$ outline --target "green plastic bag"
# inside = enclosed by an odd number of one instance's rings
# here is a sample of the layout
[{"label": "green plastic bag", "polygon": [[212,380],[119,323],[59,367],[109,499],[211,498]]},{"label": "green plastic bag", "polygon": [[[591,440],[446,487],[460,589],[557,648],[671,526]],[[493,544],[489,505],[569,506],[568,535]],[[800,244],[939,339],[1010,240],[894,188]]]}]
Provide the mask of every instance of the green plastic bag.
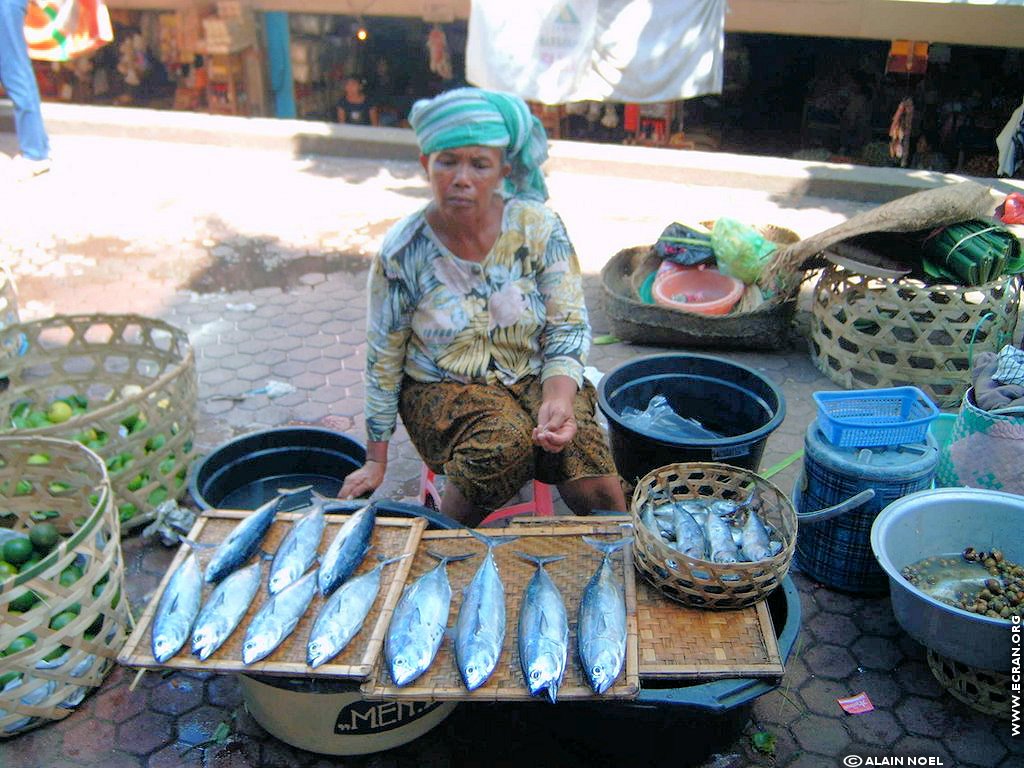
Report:
[{"label": "green plastic bag", "polygon": [[753,228],[727,216],[716,219],[711,238],[719,272],[734,277],[749,285],[755,283],[777,248],[775,244],[765,238]]}]

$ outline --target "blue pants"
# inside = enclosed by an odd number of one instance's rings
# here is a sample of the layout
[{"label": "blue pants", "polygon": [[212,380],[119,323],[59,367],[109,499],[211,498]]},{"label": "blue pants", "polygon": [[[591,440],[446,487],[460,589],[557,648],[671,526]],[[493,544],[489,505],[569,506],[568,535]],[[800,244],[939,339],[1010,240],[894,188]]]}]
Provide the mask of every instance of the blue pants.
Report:
[{"label": "blue pants", "polygon": [[49,157],[49,140],[43,124],[38,86],[29,57],[24,28],[28,0],[0,0],[0,81],[14,105],[15,126],[21,152],[28,159],[41,160]]}]

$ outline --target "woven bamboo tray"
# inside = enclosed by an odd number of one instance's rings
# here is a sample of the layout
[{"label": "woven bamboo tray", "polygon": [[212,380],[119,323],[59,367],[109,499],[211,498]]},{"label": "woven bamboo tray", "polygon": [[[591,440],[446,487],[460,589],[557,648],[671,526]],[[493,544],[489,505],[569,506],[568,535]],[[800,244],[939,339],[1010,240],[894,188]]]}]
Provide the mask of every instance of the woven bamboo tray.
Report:
[{"label": "woven bamboo tray", "polygon": [[941,655],[931,649],[927,649],[927,659],[929,667],[936,679],[950,695],[979,712],[988,715],[1005,719],[1011,719],[1011,675],[994,671],[978,669]]},{"label": "woven bamboo tray", "polygon": [[[94,449],[106,462],[123,531],[130,531],[153,520],[155,507],[165,499],[180,499],[186,491],[186,474],[194,453],[197,384],[194,355],[186,333],[162,321],[137,315],[93,315],[57,316],[33,322],[12,325],[0,331],[0,377],[9,377],[9,386],[0,395],[0,431],[77,440]],[[54,400],[74,394],[87,398],[90,410],[65,422],[32,429],[14,429],[10,416],[15,407],[26,402],[44,410]]]},{"label": "woven bamboo tray", "polygon": [[[383,568],[380,592],[360,631],[341,654],[314,670],[306,664],[306,651],[310,630],[325,600],[318,592],[293,633],[268,657],[251,665],[242,663],[241,654],[246,628],[270,595],[265,587],[269,574],[269,562],[263,570],[263,583],[249,610],[233,633],[221,647],[204,662],[190,655],[190,639],[177,655],[163,664],[158,664],[151,655],[151,626],[160,597],[174,571],[188,554],[188,546],[183,544],[143,613],[118,660],[122,665],[146,668],[165,668],[222,673],[239,672],[270,675],[362,679],[367,677],[382,648],[382,638],[413,558],[409,557]],[[422,518],[377,518],[372,536],[372,547],[355,574],[365,573],[377,564],[376,556],[393,557],[414,552],[427,523]],[[201,543],[219,544],[249,511],[207,511],[198,519],[188,537]],[[262,543],[264,551],[275,552],[288,530],[291,522],[301,517],[301,512],[278,514]],[[328,514],[326,527],[321,541],[320,554],[324,553],[340,527],[349,516]],[[215,550],[202,547],[197,553],[203,571]],[[204,583],[203,603],[215,586]]]},{"label": "woven bamboo tray", "polygon": [[[637,643],[635,576],[628,545],[613,556],[613,563],[620,568],[624,580],[627,611],[627,650],[623,672],[613,686],[600,697],[593,693],[579,664],[576,641],[577,610],[583,590],[601,560],[601,553],[581,540],[583,535],[616,539],[623,535],[621,528],[582,523],[577,525],[525,526],[515,529],[519,540],[494,548],[494,556],[506,590],[507,626],[504,649],[496,669],[487,683],[471,693],[466,690],[455,664],[453,638],[446,636],[432,665],[421,677],[405,687],[396,687],[391,680],[382,656],[373,676],[360,688],[368,698],[376,698],[484,701],[512,701],[543,700],[530,695],[521,672],[518,648],[518,617],[523,594],[536,569],[535,565],[515,555],[517,550],[536,555],[567,555],[564,560],[544,566],[562,594],[569,621],[569,644],[565,675],[558,693],[558,700],[597,700],[634,698],[639,690]],[[448,565],[448,573],[453,593],[448,635],[453,632],[462,598],[462,590],[468,585],[480,563],[484,550],[482,544],[464,531],[428,531],[424,535],[408,578],[408,584],[438,563],[426,553],[428,549],[443,554],[477,552],[480,556]]]},{"label": "woven bamboo tray", "polygon": [[[71,715],[85,695],[101,685],[124,642],[131,622],[127,599],[122,599],[124,574],[118,518],[112,504],[108,477],[100,457],[76,443],[58,439],[0,437],[0,526],[26,532],[43,513],[62,535],[58,545],[34,565],[0,583],[0,649],[8,649],[19,637],[34,636],[36,641],[23,650],[0,657],[0,674],[8,688],[0,693],[0,736],[9,736]],[[51,627],[52,620],[63,613],[76,611],[77,615],[57,630]],[[61,583],[62,574],[73,565],[81,571],[76,581]],[[26,592],[32,591],[39,600],[26,610],[20,610]],[[10,688],[13,675],[20,675],[21,685]],[[38,462],[44,454],[49,461]]]},{"label": "woven bamboo tray", "polygon": [[831,264],[822,273],[814,290],[810,353],[815,366],[827,377],[846,390],[912,385],[923,389],[941,408],[957,408],[971,382],[970,360],[981,351],[996,352],[1011,339],[1018,319],[1022,277],[1005,275],[983,286],[926,285],[918,280],[866,277]]},{"label": "woven bamboo tray", "polygon": [[[668,597],[690,607],[717,610],[727,610],[746,607],[761,601],[777,588],[788,571],[795,547],[797,530],[796,513],[789,499],[773,484],[753,472],[723,464],[694,462],[668,465],[652,471],[639,480],[632,495],[631,510],[636,538],[633,550],[637,567],[650,583]],[[743,501],[753,492],[756,496],[757,510],[763,521],[775,530],[783,545],[776,555],[764,561],[722,564],[692,558],[669,547],[660,536],[652,532],[640,521],[640,509],[653,496],[666,493],[674,500],[691,499]]]},{"label": "woven bamboo tray", "polygon": [[[642,686],[644,680],[709,680],[742,677],[777,679],[784,673],[784,665],[767,602],[759,601],[755,605],[728,611],[710,611],[688,607],[669,599],[641,577],[636,584],[639,672]],[[582,520],[571,516],[551,518],[527,516],[511,519],[509,535],[530,527],[579,526]],[[630,515],[601,515],[585,520],[609,535],[620,533],[624,524],[633,524]]]}]

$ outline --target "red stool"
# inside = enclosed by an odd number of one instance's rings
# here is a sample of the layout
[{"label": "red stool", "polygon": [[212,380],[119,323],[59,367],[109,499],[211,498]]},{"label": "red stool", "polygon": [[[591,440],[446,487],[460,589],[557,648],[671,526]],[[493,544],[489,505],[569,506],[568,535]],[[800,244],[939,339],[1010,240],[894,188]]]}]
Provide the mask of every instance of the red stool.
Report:
[{"label": "red stool", "polygon": [[[481,521],[480,526],[484,527],[504,519],[520,516],[531,515],[546,517],[554,515],[554,509],[550,486],[534,479],[533,484],[533,497],[531,501],[514,504],[503,507],[493,512]],[[441,507],[441,498],[435,484],[436,476],[424,463],[421,470],[420,497],[423,504],[439,511]]]}]

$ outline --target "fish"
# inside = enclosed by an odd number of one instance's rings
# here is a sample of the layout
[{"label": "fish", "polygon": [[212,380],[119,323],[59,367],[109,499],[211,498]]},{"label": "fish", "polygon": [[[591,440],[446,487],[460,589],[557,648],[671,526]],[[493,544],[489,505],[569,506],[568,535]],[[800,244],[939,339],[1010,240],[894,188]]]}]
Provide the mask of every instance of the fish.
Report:
[{"label": "fish", "polygon": [[312,502],[309,511],[293,523],[275,553],[270,570],[268,589],[272,596],[302,576],[314,562],[326,524],[325,505],[330,500],[313,490],[311,494]]},{"label": "fish", "polygon": [[178,653],[188,638],[199,612],[202,592],[202,575],[197,556],[193,548],[178,566],[168,582],[160,599],[155,613],[152,627],[151,646],[154,659],[162,664]]},{"label": "fish", "polygon": [[555,704],[565,670],[567,657],[569,628],[564,601],[560,592],[545,570],[545,565],[562,560],[564,556],[537,557],[523,552],[516,552],[519,556],[536,564],[537,568],[525,591],[520,609],[518,628],[518,643],[522,671],[531,695],[537,695],[545,691],[550,701]]},{"label": "fish", "polygon": [[249,609],[262,581],[262,562],[258,561],[253,564],[234,571],[219,583],[201,609],[192,631],[191,644],[191,653],[203,662],[216,651],[235,630]]},{"label": "fish", "polygon": [[378,563],[372,570],[344,582],[323,605],[314,622],[307,645],[307,664],[313,668],[319,667],[339,654],[360,630],[376,599],[380,588],[383,567],[409,557],[411,552],[400,556],[386,559],[380,558]]},{"label": "fish", "polygon": [[263,659],[276,649],[284,639],[292,633],[311,602],[316,590],[316,570],[309,573],[274,595],[264,604],[248,626],[242,648],[242,662],[247,665]]},{"label": "fish", "polygon": [[385,660],[392,679],[398,688],[407,685],[425,672],[432,663],[439,649],[447,627],[451,601],[451,588],[446,569],[448,563],[472,558],[476,553],[448,556],[429,551],[429,555],[439,560],[438,564],[406,587],[394,611],[385,639]]},{"label": "fish", "polygon": [[456,626],[454,640],[456,663],[467,691],[473,691],[485,683],[495,669],[503,647],[506,631],[506,604],[504,587],[493,556],[493,548],[517,540],[517,536],[498,538],[484,535],[470,528],[470,533],[487,547],[487,553],[468,586],[464,590]]},{"label": "fish", "polygon": [[288,497],[307,491],[312,486],[305,486],[300,488],[290,489],[279,489],[277,496],[263,504],[239,522],[218,546],[207,566],[205,577],[206,582],[212,583],[218,582],[247,561],[255,553],[271,525],[281,502]]},{"label": "fish", "polygon": [[376,519],[376,504],[371,502],[351,515],[340,527],[323,556],[318,572],[318,583],[321,594],[325,597],[329,595],[354,573],[368,552]]},{"label": "fish", "polygon": [[669,544],[672,548],[694,559],[707,559],[707,542],[704,530],[687,508],[681,504],[675,504],[673,510],[673,518],[675,534],[675,539]]},{"label": "fish", "polygon": [[578,609],[577,636],[578,651],[582,668],[593,691],[600,695],[609,689],[621,673],[624,664],[626,649],[626,610],[624,584],[617,574],[610,561],[610,556],[632,541],[632,537],[627,537],[611,542],[585,537],[584,541],[603,553],[602,560],[584,589]]},{"label": "fish", "polygon": [[741,532],[741,548],[744,559],[753,562],[769,559],[774,555],[771,538],[766,527],[754,510],[750,509],[747,513]]},{"label": "fish", "polygon": [[740,557],[739,550],[734,541],[731,531],[731,526],[721,514],[715,512],[713,504],[705,522],[705,533],[707,538],[708,554],[712,562],[727,564],[738,562]]}]

